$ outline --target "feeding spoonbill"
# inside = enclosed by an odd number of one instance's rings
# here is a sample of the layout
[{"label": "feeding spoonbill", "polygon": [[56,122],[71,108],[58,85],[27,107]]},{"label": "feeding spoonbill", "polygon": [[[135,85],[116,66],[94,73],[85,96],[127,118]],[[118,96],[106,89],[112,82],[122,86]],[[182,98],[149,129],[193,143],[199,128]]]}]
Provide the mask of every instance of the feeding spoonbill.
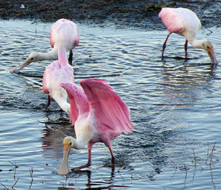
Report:
[{"label": "feeding spoonbill", "polygon": [[65,47],[66,51],[69,51],[69,63],[72,64],[72,51],[75,47],[79,45],[79,35],[78,31],[77,26],[73,21],[65,19],[59,19],[51,26],[50,35],[50,43],[52,48],[49,52],[45,53],[35,52],[30,53],[27,59],[21,64],[12,69],[10,72],[15,72],[17,73],[22,69],[31,63],[34,62],[45,60],[57,60],[58,58],[58,47],[61,46]]},{"label": "feeding spoonbill", "polygon": [[63,175],[67,175],[70,171],[68,165],[68,158],[71,148],[80,149],[84,148],[87,144],[88,152],[88,164],[75,168],[76,169],[81,169],[87,167],[91,165],[91,152],[93,144],[97,142],[103,142],[109,149],[112,159],[113,165],[115,160],[111,147],[111,140],[113,140],[123,132],[127,134],[128,133],[132,132],[133,126],[130,120],[130,113],[129,109],[126,104],[113,90],[108,84],[107,82],[99,79],[84,79],[80,81],[81,86],[71,83],[61,83],[61,85],[67,92],[70,100],[75,99],[79,107],[79,115],[75,124],[75,130],[76,138],[69,136],[65,137],[63,141],[64,148],[63,153],[63,159],[61,164],[58,170],[58,174]]},{"label": "feeding spoonbill", "polygon": [[66,90],[60,86],[60,83],[74,83],[74,78],[72,65],[71,67],[68,63],[65,47],[61,46],[58,49],[58,60],[53,62],[49,65],[46,68],[44,73],[43,78],[42,84],[44,93],[48,94],[48,103],[46,109],[50,104],[50,97],[51,97],[57,102],[61,109],[68,113],[70,115],[71,112],[71,122],[75,122],[78,116],[78,113],[77,108],[75,103],[76,102],[71,100],[70,102],[72,106],[70,111],[70,105],[67,101],[68,96]]},{"label": "feeding spoonbill", "polygon": [[207,52],[210,59],[213,64],[218,64],[215,54],[213,46],[211,42],[206,40],[207,39],[198,40],[196,39],[197,33],[201,28],[201,23],[199,19],[195,13],[189,9],[185,8],[162,8],[158,16],[160,17],[163,23],[166,27],[168,31],[168,34],[166,39],[163,45],[162,54],[162,58],[163,56],[166,45],[166,43],[171,33],[175,33],[185,37],[186,38],[185,47],[185,58],[187,55],[187,49],[188,41],[194,48],[203,49]]}]

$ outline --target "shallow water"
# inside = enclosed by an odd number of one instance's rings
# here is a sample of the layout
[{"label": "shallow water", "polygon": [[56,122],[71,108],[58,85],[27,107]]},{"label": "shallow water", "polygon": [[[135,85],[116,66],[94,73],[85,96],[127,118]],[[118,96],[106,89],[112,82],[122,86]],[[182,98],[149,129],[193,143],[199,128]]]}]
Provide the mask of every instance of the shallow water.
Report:
[{"label": "shallow water", "polygon": [[[221,164],[220,160],[221,146],[220,140],[221,104],[220,66],[211,67],[206,51],[192,49],[190,45],[188,51],[189,59],[184,60],[184,38],[174,34],[169,39],[165,53],[165,58],[161,61],[161,49],[168,31],[153,31],[129,29],[100,28],[78,24],[81,45],[74,50],[74,64],[76,83],[79,84],[80,79],[92,77],[106,80],[130,107],[132,120],[135,129],[132,133],[127,135],[123,134],[112,142],[112,146],[117,162],[113,171],[111,167],[111,159],[108,149],[102,144],[95,144],[92,151],[92,166],[80,172],[70,174],[66,177],[59,176],[56,171],[62,161],[62,140],[65,135],[74,135],[74,131],[69,121],[68,115],[60,112],[57,104],[53,101],[48,111],[44,110],[48,97],[43,93],[41,85],[44,69],[51,61],[45,61],[29,65],[18,74],[10,74],[10,69],[22,62],[30,52],[35,51],[45,52],[50,48],[49,39],[49,34],[51,23],[44,23],[32,24],[28,21],[0,21],[0,51],[1,55],[0,64],[0,109],[0,170],[0,188],[29,189],[157,189],[220,189]],[[81,150],[72,150],[69,159],[69,164],[71,168],[85,164],[87,160],[87,148]],[[216,51],[217,59],[221,60],[220,37],[220,29],[212,28],[213,33],[208,36],[214,45]],[[206,38],[209,30],[202,30],[197,38]]]}]

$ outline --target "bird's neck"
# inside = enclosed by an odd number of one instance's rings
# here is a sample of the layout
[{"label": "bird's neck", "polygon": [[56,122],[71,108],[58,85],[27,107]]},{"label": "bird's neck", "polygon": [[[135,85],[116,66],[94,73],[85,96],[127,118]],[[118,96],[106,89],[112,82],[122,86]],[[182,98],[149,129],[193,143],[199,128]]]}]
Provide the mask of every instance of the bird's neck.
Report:
[{"label": "bird's neck", "polygon": [[38,61],[47,60],[57,60],[58,58],[58,49],[57,48],[53,48],[52,50],[46,53],[38,53]]},{"label": "bird's neck", "polygon": [[[56,95],[53,96],[53,99],[57,102],[61,109],[70,115],[70,105],[67,101],[67,97],[66,92],[63,88],[61,92],[59,93],[62,93],[58,96]],[[59,96],[62,95],[62,97],[66,97],[64,98],[62,98]]]},{"label": "bird's neck", "polygon": [[60,106],[62,110],[66,112],[66,114],[67,112],[69,116],[70,114],[70,104],[66,102],[63,102],[61,106]]},{"label": "bird's neck", "polygon": [[193,40],[193,41],[189,43],[195,48],[200,49],[204,49],[203,45],[205,41],[206,43],[207,40],[206,39],[200,40],[195,40],[197,39]]},{"label": "bird's neck", "polygon": [[195,48],[200,49],[204,49],[203,44],[206,40],[207,41],[206,39],[198,40],[197,41],[196,36],[197,35],[193,36],[184,35],[190,44]]},{"label": "bird's neck", "polygon": [[90,139],[86,138],[78,138],[77,136],[76,140],[74,137],[71,137],[72,145],[73,148],[78,149],[82,149],[86,146]]}]

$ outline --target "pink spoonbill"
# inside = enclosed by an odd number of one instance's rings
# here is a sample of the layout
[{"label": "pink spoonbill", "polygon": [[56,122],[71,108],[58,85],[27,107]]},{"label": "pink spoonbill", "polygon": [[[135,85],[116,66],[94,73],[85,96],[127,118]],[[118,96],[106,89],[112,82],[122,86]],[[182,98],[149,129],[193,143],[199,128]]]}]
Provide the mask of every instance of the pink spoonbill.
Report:
[{"label": "pink spoonbill", "polygon": [[175,33],[179,35],[183,36],[187,39],[184,46],[185,50],[185,58],[187,55],[187,49],[188,41],[194,48],[203,49],[208,53],[208,55],[213,65],[218,63],[215,54],[213,46],[211,42],[205,39],[199,40],[196,39],[197,33],[201,28],[201,23],[199,19],[196,14],[192,11],[186,8],[162,8],[158,16],[160,17],[163,23],[166,27],[168,31],[168,34],[166,39],[163,45],[162,54],[162,58],[166,47],[166,43],[171,33]]},{"label": "pink spoonbill", "polygon": [[34,62],[45,60],[57,60],[58,58],[58,48],[59,46],[63,46],[68,53],[69,50],[69,63],[72,64],[72,55],[73,55],[72,51],[75,47],[79,45],[79,35],[78,31],[77,26],[73,21],[65,19],[59,19],[51,26],[50,35],[50,43],[52,48],[49,52],[45,53],[35,52],[30,53],[27,59],[21,64],[12,69],[10,72],[15,72],[17,73],[22,69],[31,63]]},{"label": "pink spoonbill", "polygon": [[113,140],[123,132],[127,134],[128,133],[132,132],[133,126],[130,120],[130,112],[128,107],[124,101],[116,94],[106,81],[98,79],[90,79],[84,79],[80,81],[81,86],[71,83],[61,83],[61,85],[67,92],[70,100],[75,99],[79,107],[79,115],[75,123],[75,128],[76,140],[74,137],[68,136],[64,138],[63,143],[64,148],[63,153],[63,159],[61,164],[58,170],[58,174],[63,175],[67,175],[70,171],[68,165],[68,158],[71,148],[80,149],[84,148],[87,144],[88,152],[88,163],[84,165],[73,169],[78,170],[87,167],[91,166],[91,153],[92,147],[94,143],[101,142],[105,144],[109,149],[110,153],[112,157],[112,165],[116,161],[111,148],[111,140]]},{"label": "pink spoonbill", "polygon": [[46,107],[47,108],[50,104],[50,97],[51,97],[57,102],[61,109],[68,113],[70,115],[71,113],[71,119],[74,123],[78,117],[78,113],[75,101],[71,100],[70,99],[70,103],[73,105],[72,106],[70,111],[70,105],[67,101],[68,96],[66,90],[60,86],[60,83],[74,83],[74,79],[73,68],[68,63],[68,61],[65,48],[61,45],[58,49],[58,60],[53,62],[49,65],[46,68],[43,76],[43,80],[42,84],[44,93],[48,94],[48,103]]}]

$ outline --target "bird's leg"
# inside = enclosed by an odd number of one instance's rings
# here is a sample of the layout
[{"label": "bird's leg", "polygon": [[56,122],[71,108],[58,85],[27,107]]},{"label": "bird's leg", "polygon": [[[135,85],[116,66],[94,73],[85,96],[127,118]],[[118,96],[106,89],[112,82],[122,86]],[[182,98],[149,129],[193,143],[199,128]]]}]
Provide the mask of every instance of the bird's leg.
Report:
[{"label": "bird's leg", "polygon": [[47,104],[45,108],[46,111],[48,107],[49,107],[50,103],[50,96],[48,94],[48,100]]},{"label": "bird's leg", "polygon": [[88,152],[88,163],[86,164],[88,167],[91,166],[91,149],[89,149]]},{"label": "bird's leg", "polygon": [[71,66],[72,64],[73,53],[72,50],[70,50],[69,55],[68,61]]},{"label": "bird's leg", "polygon": [[166,47],[166,43],[171,33],[170,32],[167,36],[167,37],[163,45],[162,52],[162,59],[163,57],[164,51]]},{"label": "bird's leg", "polygon": [[185,52],[185,58],[187,58],[187,49],[188,45],[188,41],[187,38],[184,46]]},{"label": "bird's leg", "polygon": [[114,166],[115,162],[115,158],[113,153],[111,147],[108,147],[112,158],[112,166]]},{"label": "bird's leg", "polygon": [[72,169],[72,171],[80,170],[87,167],[91,166],[91,153],[92,145],[89,149],[89,144],[88,146],[88,163],[86,164]]}]

